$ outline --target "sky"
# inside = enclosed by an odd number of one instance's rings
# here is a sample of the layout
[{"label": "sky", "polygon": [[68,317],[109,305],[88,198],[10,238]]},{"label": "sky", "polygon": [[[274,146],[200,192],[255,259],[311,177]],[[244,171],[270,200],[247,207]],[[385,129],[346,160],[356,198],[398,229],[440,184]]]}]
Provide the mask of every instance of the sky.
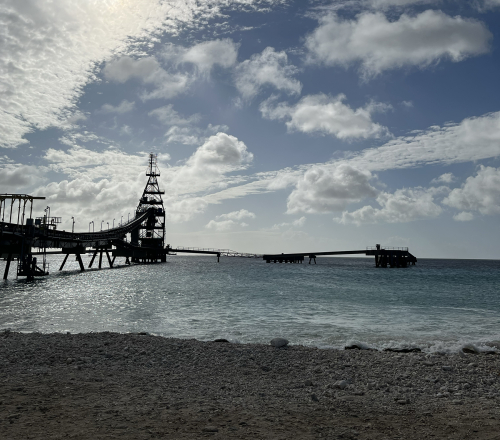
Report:
[{"label": "sky", "polygon": [[500,258],[500,0],[340,0],[336,1],[242,0],[1,0],[0,9],[0,193],[16,193],[47,197],[33,206],[37,217],[50,205],[51,215],[63,217],[60,229],[70,230],[74,216],[76,232],[114,225],[133,216],[145,185],[148,154],[157,154],[166,213],[166,243],[176,246],[207,247],[257,253],[310,252],[362,249],[374,245],[406,247],[419,258]]}]

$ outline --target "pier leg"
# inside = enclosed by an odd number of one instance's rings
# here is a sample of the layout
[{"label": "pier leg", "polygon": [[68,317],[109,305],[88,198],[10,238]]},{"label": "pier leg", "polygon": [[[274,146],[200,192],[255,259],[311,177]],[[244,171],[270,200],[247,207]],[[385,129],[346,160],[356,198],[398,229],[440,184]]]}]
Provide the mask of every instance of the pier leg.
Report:
[{"label": "pier leg", "polygon": [[113,266],[113,263],[112,262],[108,251],[106,249],[106,254],[110,268],[114,267]]},{"label": "pier leg", "polygon": [[102,260],[103,252],[101,249],[99,257],[99,266],[98,266],[100,270],[102,267]]},{"label": "pier leg", "polygon": [[9,271],[11,262],[12,260],[12,254],[8,254],[7,260],[4,273],[3,279],[6,280],[8,276]]},{"label": "pier leg", "polygon": [[126,257],[125,263],[126,265],[130,265],[131,263],[129,259],[129,257]]},{"label": "pier leg", "polygon": [[59,269],[60,272],[63,268],[69,256],[69,254],[66,254],[66,255]]},{"label": "pier leg", "polygon": [[316,262],[316,258],[314,258],[314,264],[318,264]]},{"label": "pier leg", "polygon": [[89,268],[91,268],[93,264],[94,260],[97,255],[97,252],[99,251],[96,250],[93,255],[88,267]]},{"label": "pier leg", "polygon": [[113,256],[112,261],[113,266],[116,258],[116,257],[117,256]]},{"label": "pier leg", "polygon": [[82,272],[85,271],[84,265],[81,257],[81,254],[77,253],[76,256],[76,258],[79,264],[80,268],[80,269]]}]

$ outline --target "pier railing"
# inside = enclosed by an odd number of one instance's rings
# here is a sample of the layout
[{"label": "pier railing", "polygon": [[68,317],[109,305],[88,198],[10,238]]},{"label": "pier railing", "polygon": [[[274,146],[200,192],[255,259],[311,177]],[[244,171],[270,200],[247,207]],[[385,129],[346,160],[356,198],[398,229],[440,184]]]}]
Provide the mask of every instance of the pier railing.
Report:
[{"label": "pier railing", "polygon": [[[178,251],[181,252],[183,251],[193,253],[199,252],[202,253],[217,253],[221,256],[233,257],[254,258],[261,258],[263,254],[244,253],[235,251],[228,249],[207,248],[191,247],[177,246],[179,247],[171,248],[170,249],[174,252]],[[169,246],[167,244],[167,249]]]},{"label": "pier railing", "polygon": [[367,249],[365,250],[396,250],[403,251],[407,251],[410,249],[407,247],[393,247],[383,246],[379,248],[376,247],[378,246],[369,246],[365,248]]}]

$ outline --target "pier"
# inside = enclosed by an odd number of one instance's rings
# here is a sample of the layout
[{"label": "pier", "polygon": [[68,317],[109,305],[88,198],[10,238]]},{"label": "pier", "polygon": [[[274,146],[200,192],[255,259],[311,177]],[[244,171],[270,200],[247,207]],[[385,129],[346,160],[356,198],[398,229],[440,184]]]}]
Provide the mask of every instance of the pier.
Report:
[{"label": "pier", "polygon": [[368,247],[364,250],[337,251],[321,252],[291,253],[271,254],[263,255],[263,259],[268,263],[302,263],[307,256],[309,259],[309,265],[313,260],[316,265],[316,258],[320,256],[358,255],[374,256],[376,267],[391,268],[397,267],[398,268],[408,267],[410,265],[415,265],[417,258],[409,252],[408,247],[383,247],[378,244],[373,247]]}]

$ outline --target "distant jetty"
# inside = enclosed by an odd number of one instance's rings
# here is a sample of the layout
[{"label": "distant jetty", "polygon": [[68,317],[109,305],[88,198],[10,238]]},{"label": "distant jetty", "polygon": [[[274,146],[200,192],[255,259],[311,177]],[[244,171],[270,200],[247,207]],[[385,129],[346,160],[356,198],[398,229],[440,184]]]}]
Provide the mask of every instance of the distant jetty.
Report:
[{"label": "distant jetty", "polygon": [[364,250],[339,251],[323,252],[317,252],[269,254],[263,255],[263,259],[268,263],[302,263],[307,256],[310,264],[312,260],[316,265],[316,256],[322,256],[345,255],[353,255],[360,254],[370,256],[374,256],[376,267],[382,267],[401,268],[416,264],[417,258],[409,252],[408,247],[383,247],[379,244],[373,247],[368,247]]}]

